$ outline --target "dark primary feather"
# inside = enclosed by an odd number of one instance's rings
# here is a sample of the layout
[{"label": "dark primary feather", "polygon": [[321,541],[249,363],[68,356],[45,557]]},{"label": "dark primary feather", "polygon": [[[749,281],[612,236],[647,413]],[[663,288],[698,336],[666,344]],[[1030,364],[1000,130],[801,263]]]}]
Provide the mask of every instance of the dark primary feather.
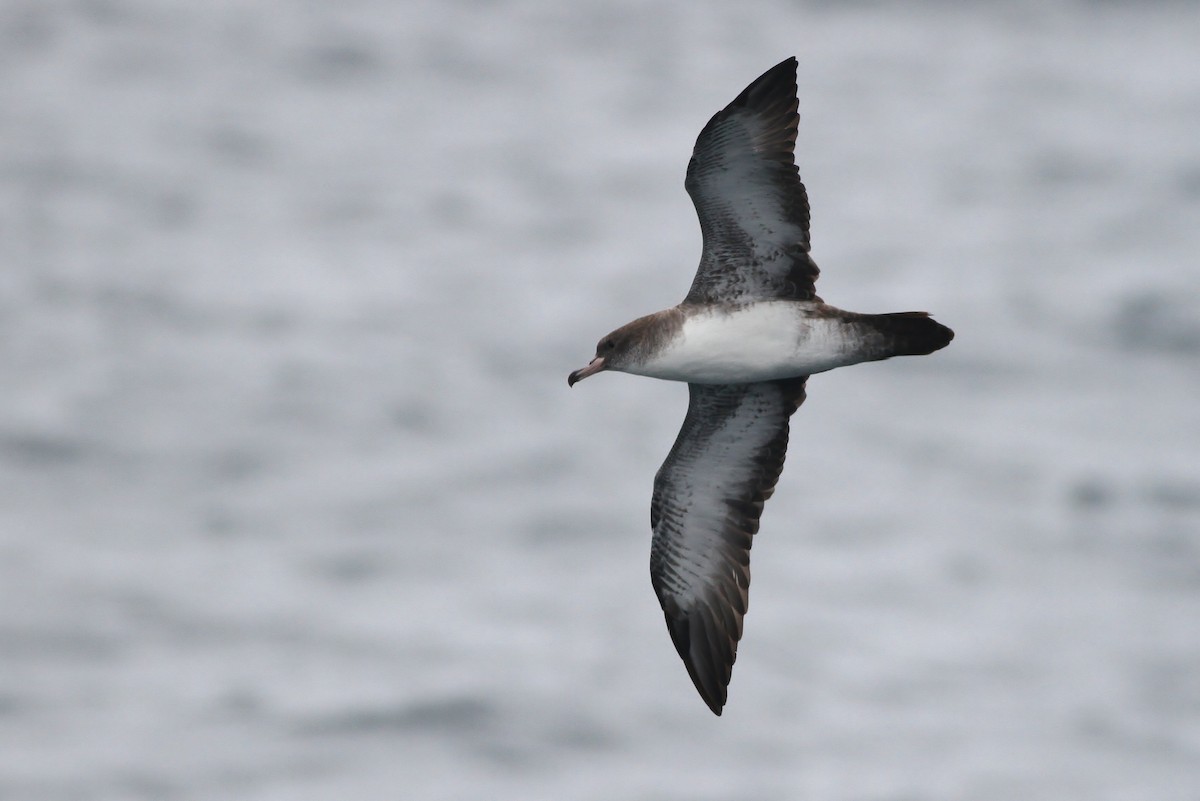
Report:
[{"label": "dark primary feather", "polygon": [[684,184],[694,203],[701,224],[703,243],[701,262],[685,303],[732,302],[771,299],[812,300],[817,298],[814,285],[819,271],[809,256],[809,203],[794,160],[798,118],[796,59],[792,57],[763,74],[709,121],[698,137]]},{"label": "dark primary feather", "polygon": [[662,606],[671,637],[698,691],[715,714],[722,712],[748,601],[749,553],[764,503],[773,491],[782,470],[788,440],[789,418],[804,400],[807,376],[777,381],[731,385],[689,385],[689,409],[673,448],[656,476],[651,506],[652,542],[650,566],[653,586]]}]

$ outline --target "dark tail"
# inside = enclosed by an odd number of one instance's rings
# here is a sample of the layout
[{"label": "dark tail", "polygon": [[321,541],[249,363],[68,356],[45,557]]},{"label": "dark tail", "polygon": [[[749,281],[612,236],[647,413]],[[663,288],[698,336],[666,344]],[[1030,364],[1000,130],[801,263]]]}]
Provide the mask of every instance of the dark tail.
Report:
[{"label": "dark tail", "polygon": [[903,355],[925,355],[945,347],[954,337],[954,332],[934,320],[925,312],[900,312],[865,316],[870,326],[884,338],[888,352],[880,358]]}]

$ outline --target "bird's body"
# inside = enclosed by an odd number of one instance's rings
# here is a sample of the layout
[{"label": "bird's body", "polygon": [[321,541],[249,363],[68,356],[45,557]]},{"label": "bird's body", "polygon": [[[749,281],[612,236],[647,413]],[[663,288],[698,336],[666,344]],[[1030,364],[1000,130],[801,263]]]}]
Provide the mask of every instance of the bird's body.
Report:
[{"label": "bird's body", "polygon": [[809,204],[793,158],[798,122],[794,57],[769,70],[709,121],[698,138],[685,183],[696,207],[705,243],[700,265],[686,298],[677,306],[635,320],[602,338],[592,362],[568,376],[570,385],[605,369],[689,383],[689,409],[674,445],[655,478],[651,507],[651,577],[673,641],[699,693],[715,714],[722,712],[748,601],[749,553],[763,508],[781,473],[788,440],[790,417],[804,400],[808,376],[860,362],[931,353],[950,343],[954,333],[922,312],[862,314],[827,306],[814,292],[819,271],[809,256]]},{"label": "bird's body", "polygon": [[703,384],[723,384],[767,381],[825,372],[835,368],[896,355],[894,343],[876,328],[875,319],[887,315],[862,315],[846,312],[816,301],[771,300],[744,304],[683,304],[636,321],[630,325],[671,327],[676,334],[624,372],[660,379]]}]

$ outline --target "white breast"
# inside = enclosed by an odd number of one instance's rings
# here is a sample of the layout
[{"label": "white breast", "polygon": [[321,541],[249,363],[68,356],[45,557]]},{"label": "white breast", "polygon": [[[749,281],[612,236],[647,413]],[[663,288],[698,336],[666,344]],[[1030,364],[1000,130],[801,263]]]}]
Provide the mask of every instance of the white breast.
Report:
[{"label": "white breast", "polygon": [[689,316],[671,343],[642,365],[626,368],[628,372],[662,379],[701,383],[738,383],[763,381],[816,373],[853,363],[851,333],[837,318],[812,315],[810,304],[788,301],[767,301],[730,310],[718,308]]}]

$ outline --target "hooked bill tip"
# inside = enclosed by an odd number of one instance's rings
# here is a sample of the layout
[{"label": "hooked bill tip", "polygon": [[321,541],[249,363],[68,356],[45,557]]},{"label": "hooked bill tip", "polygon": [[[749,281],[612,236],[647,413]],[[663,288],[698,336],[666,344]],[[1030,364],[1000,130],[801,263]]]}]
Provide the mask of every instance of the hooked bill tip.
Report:
[{"label": "hooked bill tip", "polygon": [[571,386],[585,378],[598,372],[605,369],[605,362],[604,358],[600,356],[595,356],[588,365],[571,373],[568,377],[568,385]]}]

